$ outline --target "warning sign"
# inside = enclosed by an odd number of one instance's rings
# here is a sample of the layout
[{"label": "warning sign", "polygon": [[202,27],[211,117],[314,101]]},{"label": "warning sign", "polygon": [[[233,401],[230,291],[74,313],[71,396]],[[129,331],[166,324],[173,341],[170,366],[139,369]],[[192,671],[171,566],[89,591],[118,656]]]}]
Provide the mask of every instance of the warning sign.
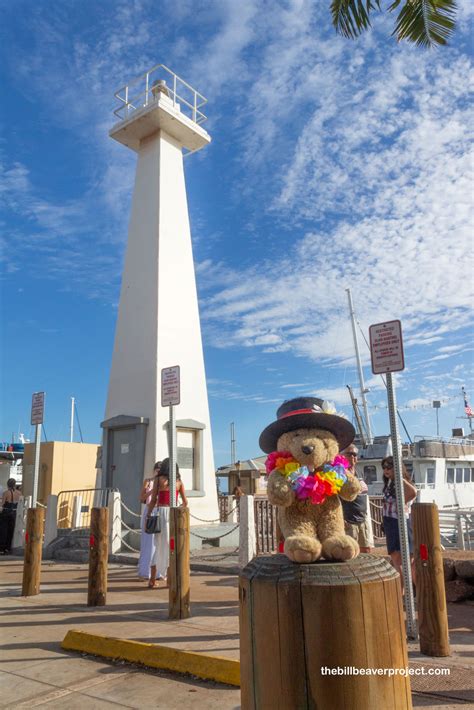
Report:
[{"label": "warning sign", "polygon": [[174,367],[163,368],[161,371],[161,403],[163,407],[171,405],[176,405],[180,404],[180,366],[172,366]]},{"label": "warning sign", "polygon": [[404,370],[405,367],[401,326],[400,319],[387,322],[371,325],[369,329],[372,368],[373,374],[380,374]]},{"label": "warning sign", "polygon": [[45,392],[37,392],[32,394],[31,420],[31,425],[38,425],[43,423],[44,411],[44,402]]}]

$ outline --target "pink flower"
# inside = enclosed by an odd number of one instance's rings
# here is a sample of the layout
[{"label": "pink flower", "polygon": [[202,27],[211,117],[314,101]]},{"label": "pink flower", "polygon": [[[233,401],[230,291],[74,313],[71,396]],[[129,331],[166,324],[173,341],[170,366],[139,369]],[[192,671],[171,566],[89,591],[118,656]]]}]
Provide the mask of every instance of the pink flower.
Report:
[{"label": "pink flower", "polygon": [[313,504],[322,504],[327,497],[332,495],[332,487],[330,482],[323,479],[316,475],[315,479],[315,483],[311,495],[311,499]]},{"label": "pink flower", "polygon": [[269,454],[266,460],[265,465],[267,474],[270,474],[275,468],[279,468],[279,464],[284,463],[290,462],[294,460],[292,454],[287,451],[274,451]]},{"label": "pink flower", "polygon": [[350,465],[346,458],[340,454],[336,456],[332,462],[333,467],[338,465],[343,466],[344,469],[348,469]]},{"label": "pink flower", "polygon": [[296,482],[294,488],[296,496],[299,500],[303,500],[311,496],[316,480],[314,476],[309,475],[306,477],[300,477]]}]

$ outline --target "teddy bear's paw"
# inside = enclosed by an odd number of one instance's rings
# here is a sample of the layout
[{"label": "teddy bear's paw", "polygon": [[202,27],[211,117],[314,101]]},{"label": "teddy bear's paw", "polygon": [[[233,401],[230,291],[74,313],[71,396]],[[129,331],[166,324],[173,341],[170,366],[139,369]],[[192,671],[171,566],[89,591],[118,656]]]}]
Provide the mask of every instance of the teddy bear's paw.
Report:
[{"label": "teddy bear's paw", "polygon": [[272,485],[268,490],[267,495],[269,501],[274,505],[282,507],[289,507],[293,503],[295,499],[295,495],[293,491],[288,484],[285,483],[285,485],[281,486]]},{"label": "teddy bear's paw", "polygon": [[321,556],[322,548],[321,543],[315,538],[309,536],[299,535],[286,538],[284,546],[284,551],[288,558],[292,561],[300,564],[305,563],[310,563],[315,561]]},{"label": "teddy bear's paw", "polygon": [[322,549],[323,557],[328,560],[346,561],[357,557],[360,551],[358,543],[352,538],[343,534],[338,534],[328,538],[323,542]]}]

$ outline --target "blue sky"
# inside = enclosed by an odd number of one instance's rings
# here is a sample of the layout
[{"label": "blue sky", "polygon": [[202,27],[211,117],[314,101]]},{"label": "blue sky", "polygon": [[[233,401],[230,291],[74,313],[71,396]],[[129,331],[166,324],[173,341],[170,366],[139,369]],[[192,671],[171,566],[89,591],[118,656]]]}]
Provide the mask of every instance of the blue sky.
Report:
[{"label": "blue sky", "polygon": [[[397,397],[410,436],[437,433],[432,400],[441,400],[440,433],[449,436],[452,427],[465,425],[460,391],[463,384],[474,405],[472,218],[469,81],[472,75],[469,39],[472,4],[460,1],[458,29],[449,47],[428,52],[390,39],[393,16],[376,16],[373,30],[354,42],[340,38],[332,30],[327,2],[251,0],[78,0],[0,1],[2,108],[0,120],[2,315],[2,367],[0,437],[5,441],[20,430],[32,437],[29,421],[32,391],[46,391],[45,429],[48,439],[69,440],[70,396],[76,397],[84,440],[98,443],[104,412],[136,155],[107,136],[113,122],[114,90],[158,62],[166,64],[208,98],[206,128],[213,138],[210,147],[186,159],[186,177],[198,284],[216,466],[230,460],[230,421],[235,423],[238,458],[259,455],[258,438],[283,400],[302,394],[322,396],[352,417],[346,385],[358,386],[345,287],[351,287],[358,321],[367,338],[369,324],[401,318],[404,333],[406,370],[397,377]],[[359,334],[374,433],[389,433],[384,384],[370,373],[369,354]]]}]

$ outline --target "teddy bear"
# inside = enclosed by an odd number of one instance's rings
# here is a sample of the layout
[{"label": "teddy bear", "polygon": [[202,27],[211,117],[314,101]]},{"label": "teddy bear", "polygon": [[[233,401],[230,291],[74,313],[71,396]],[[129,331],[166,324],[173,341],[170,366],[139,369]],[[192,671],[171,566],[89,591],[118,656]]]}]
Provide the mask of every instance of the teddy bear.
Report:
[{"label": "teddy bear", "polygon": [[329,404],[316,397],[300,397],[284,402],[277,411],[277,420],[265,428],[259,439],[260,448],[269,455],[267,462],[268,481],[267,492],[269,501],[278,507],[278,523],[285,539],[284,551],[288,558],[296,563],[311,563],[322,556],[326,560],[343,561],[355,558],[359,553],[358,542],[345,533],[342,508],[339,497],[352,502],[360,492],[360,484],[357,478],[349,473],[347,461],[338,454],[354,440],[355,429],[349,421],[336,413]]}]

